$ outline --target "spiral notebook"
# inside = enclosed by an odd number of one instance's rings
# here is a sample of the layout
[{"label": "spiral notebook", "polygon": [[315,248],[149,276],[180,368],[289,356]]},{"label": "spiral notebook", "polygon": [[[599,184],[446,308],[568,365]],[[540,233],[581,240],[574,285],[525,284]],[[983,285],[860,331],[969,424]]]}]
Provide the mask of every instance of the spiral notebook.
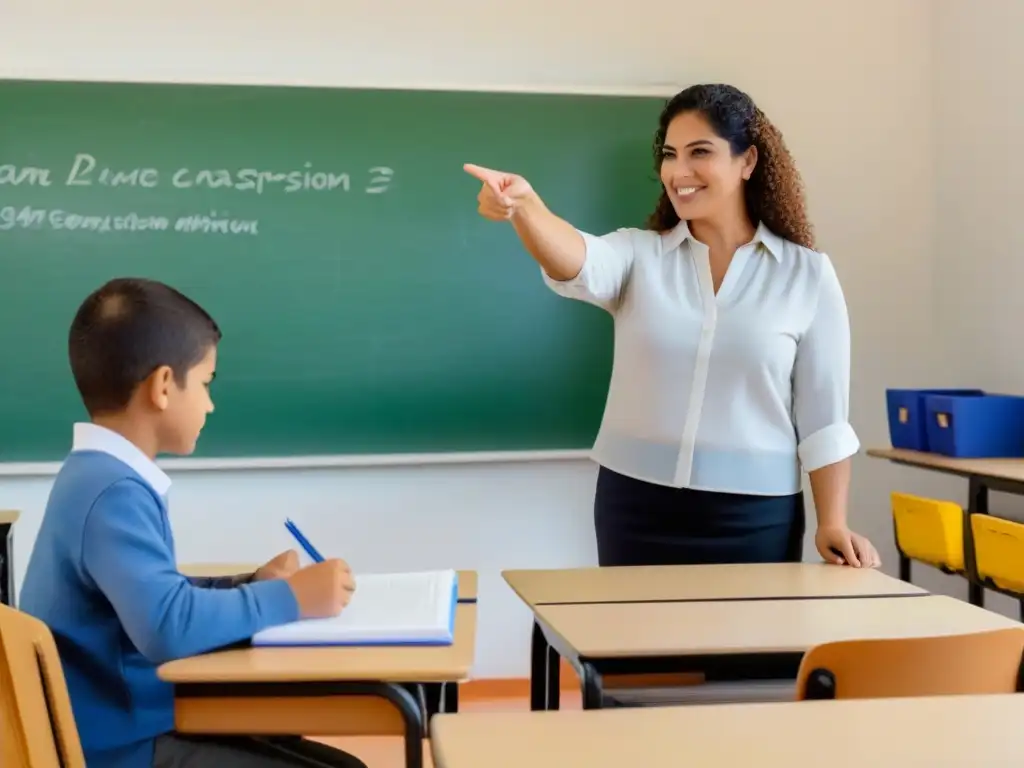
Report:
[{"label": "spiral notebook", "polygon": [[366,574],[356,577],[356,589],[348,606],[337,617],[302,620],[265,629],[252,636],[253,646],[322,646],[451,645],[454,640],[455,617],[458,600],[458,576],[455,570],[382,574]]}]

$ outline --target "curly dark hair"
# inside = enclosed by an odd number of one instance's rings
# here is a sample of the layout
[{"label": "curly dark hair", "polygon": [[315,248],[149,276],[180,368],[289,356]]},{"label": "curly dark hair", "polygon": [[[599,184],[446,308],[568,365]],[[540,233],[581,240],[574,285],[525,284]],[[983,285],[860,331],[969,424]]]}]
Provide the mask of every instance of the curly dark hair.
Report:
[{"label": "curly dark hair", "polygon": [[[674,118],[683,113],[698,112],[705,118],[718,136],[728,142],[735,156],[753,146],[757,148],[758,158],[754,171],[745,187],[745,197],[748,214],[755,223],[763,222],[770,230],[789,241],[810,248],[815,248],[813,230],[807,215],[802,179],[779,131],[745,92],[727,84],[701,84],[692,86],[678,93],[667,102],[660,116],[653,147],[656,172],[660,173],[663,147],[669,125]],[[668,231],[681,222],[663,188],[656,207],[647,220],[647,228],[660,232]]]}]

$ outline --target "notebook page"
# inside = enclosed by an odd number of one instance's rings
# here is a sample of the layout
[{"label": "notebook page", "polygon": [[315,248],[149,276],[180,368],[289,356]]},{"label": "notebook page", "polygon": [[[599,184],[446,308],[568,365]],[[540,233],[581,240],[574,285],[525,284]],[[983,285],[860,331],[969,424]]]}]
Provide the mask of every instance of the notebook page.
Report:
[{"label": "notebook page", "polygon": [[266,629],[253,636],[253,644],[309,644],[358,642],[406,642],[450,639],[450,624],[453,607],[453,592],[457,577],[453,570],[447,571],[357,575],[355,592],[348,606],[337,617],[303,620]]},{"label": "notebook page", "polygon": [[[349,604],[339,617],[330,620],[342,626],[357,626],[389,628],[435,627],[445,617],[438,613],[438,605],[446,605],[440,594],[442,584],[434,573],[397,573],[393,574],[369,574],[356,577],[356,590]],[[450,601],[450,594],[443,596]]]}]

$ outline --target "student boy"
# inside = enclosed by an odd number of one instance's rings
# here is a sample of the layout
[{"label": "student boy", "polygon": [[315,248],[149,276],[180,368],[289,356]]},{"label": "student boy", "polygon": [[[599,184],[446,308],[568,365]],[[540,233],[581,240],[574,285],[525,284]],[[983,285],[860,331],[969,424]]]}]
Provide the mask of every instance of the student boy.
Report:
[{"label": "student boy", "polygon": [[157,665],[245,640],[261,629],[301,618],[336,615],[347,603],[355,586],[347,564],[335,559],[299,570],[294,552],[280,555],[247,578],[191,581],[178,572],[166,501],[170,480],[153,461],[159,453],[190,454],[213,407],[209,387],[214,378],[220,329],[206,312],[182,294],[156,281],[116,278],[86,298],[72,322],[69,338],[70,368],[91,422],[74,426],[73,447],[54,482],[20,595],[21,609],[45,621],[56,639],[88,768],[208,768],[310,766],[310,758],[361,767],[357,758],[299,739],[264,741],[253,739],[191,739],[174,733],[173,688],[156,677]]}]

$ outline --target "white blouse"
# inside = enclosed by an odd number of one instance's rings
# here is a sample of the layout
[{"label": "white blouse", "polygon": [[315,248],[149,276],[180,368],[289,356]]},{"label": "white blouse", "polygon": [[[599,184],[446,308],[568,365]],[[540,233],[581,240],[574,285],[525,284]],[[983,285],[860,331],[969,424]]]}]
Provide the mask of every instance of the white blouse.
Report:
[{"label": "white blouse", "polygon": [[599,237],[583,232],[587,255],[581,273],[571,280],[557,281],[542,271],[545,282],[560,295],[592,303],[610,312],[614,319],[614,363],[604,415],[592,456],[598,463],[620,473],[661,485],[756,495],[787,495],[801,490],[801,468],[809,472],[847,458],[859,450],[859,441],[849,422],[850,332],[845,298],[828,256],[785,240],[761,225],[752,241],[737,250],[716,296],[713,288],[708,247],[693,238],[685,221],[668,233],[624,228]]}]

